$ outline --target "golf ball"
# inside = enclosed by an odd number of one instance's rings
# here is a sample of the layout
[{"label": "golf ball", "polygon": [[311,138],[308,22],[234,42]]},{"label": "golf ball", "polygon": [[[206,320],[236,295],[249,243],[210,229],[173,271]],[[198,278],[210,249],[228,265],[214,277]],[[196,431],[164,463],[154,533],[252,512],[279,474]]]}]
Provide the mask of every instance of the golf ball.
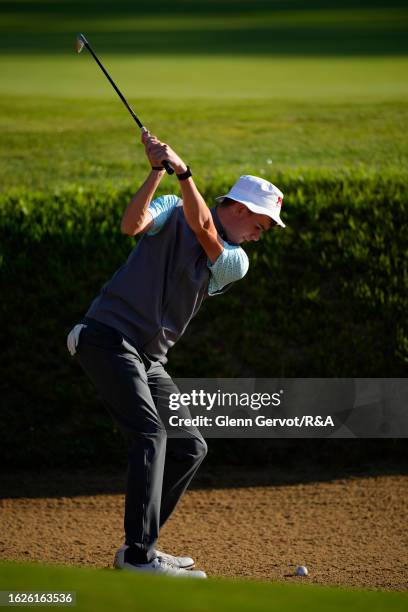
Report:
[{"label": "golf ball", "polygon": [[308,574],[308,570],[306,566],[298,566],[295,572],[296,576],[307,576]]}]

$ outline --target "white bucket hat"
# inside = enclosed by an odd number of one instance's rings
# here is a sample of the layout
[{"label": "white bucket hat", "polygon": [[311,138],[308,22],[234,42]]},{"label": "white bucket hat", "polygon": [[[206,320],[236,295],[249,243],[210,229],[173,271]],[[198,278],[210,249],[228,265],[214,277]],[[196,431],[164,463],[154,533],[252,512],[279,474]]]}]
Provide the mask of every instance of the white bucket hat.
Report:
[{"label": "white bucket hat", "polygon": [[222,202],[224,198],[230,198],[243,204],[254,213],[266,215],[273,219],[276,223],[282,227],[286,227],[280,218],[280,214],[283,198],[283,194],[275,185],[264,179],[250,175],[242,175],[226,195],[217,197],[216,202]]}]

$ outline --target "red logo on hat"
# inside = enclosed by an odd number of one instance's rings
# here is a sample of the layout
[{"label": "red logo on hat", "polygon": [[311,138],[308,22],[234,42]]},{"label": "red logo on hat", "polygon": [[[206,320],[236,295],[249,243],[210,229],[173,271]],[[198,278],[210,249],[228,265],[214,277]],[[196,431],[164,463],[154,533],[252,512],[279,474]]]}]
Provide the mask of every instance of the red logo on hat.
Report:
[{"label": "red logo on hat", "polygon": [[283,201],[283,198],[279,196],[278,196],[276,204],[277,206],[281,206]]}]

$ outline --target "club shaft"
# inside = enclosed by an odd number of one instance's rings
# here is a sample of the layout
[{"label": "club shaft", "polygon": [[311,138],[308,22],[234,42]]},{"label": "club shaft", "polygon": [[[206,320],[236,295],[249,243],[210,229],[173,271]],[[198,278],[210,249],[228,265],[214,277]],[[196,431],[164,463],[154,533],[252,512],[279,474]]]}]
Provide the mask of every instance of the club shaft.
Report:
[{"label": "club shaft", "polygon": [[143,125],[126,100],[125,98],[107,71],[96,55],[87,41],[83,41],[88,50],[91,54],[107,78],[126,107],[133,118],[139,127],[139,128],[143,128]]},{"label": "club shaft", "polygon": [[[86,47],[93,57],[113,87],[127,109],[138,126],[142,131],[146,130],[142,123],[134,112],[121,92],[99,59],[86,39],[83,34],[78,35],[78,40]],[[162,164],[168,174],[170,175],[174,173],[174,169],[168,161],[163,159]],[[81,48],[77,51],[80,52]]]}]

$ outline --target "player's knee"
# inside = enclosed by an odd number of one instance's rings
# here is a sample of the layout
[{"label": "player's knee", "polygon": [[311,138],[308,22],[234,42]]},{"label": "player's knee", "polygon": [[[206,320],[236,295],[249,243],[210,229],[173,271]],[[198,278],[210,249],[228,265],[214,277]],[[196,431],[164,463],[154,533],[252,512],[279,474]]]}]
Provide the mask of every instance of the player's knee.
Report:
[{"label": "player's knee", "polygon": [[193,465],[198,464],[204,459],[207,453],[207,445],[204,438],[192,437],[188,438],[178,439],[176,444],[171,446],[171,453],[177,460],[190,463]]},{"label": "player's knee", "polygon": [[203,438],[195,438],[191,440],[192,444],[192,455],[194,456],[195,460],[200,462],[204,459],[206,455],[208,450],[208,446]]},{"label": "player's knee", "polygon": [[207,444],[203,438],[200,441],[200,455],[202,459],[204,459],[208,452],[208,448]]}]

